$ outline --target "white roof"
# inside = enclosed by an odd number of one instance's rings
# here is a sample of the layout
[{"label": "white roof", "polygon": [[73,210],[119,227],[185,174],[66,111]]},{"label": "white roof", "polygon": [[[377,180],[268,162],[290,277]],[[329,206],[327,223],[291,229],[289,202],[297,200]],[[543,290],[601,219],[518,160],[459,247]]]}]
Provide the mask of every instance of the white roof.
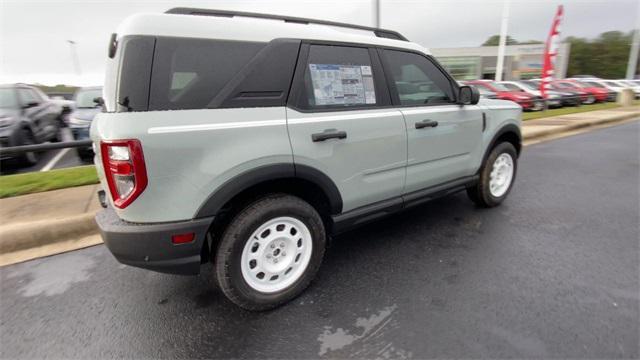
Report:
[{"label": "white roof", "polygon": [[289,38],[357,43],[402,48],[414,50],[429,54],[428,49],[411,42],[378,37],[371,31],[316,24],[303,24],[287,22],[280,20],[243,17],[229,17],[171,14],[145,14],[129,16],[117,29],[118,38],[128,35],[141,35],[183,37],[263,42],[267,42],[279,38]]}]

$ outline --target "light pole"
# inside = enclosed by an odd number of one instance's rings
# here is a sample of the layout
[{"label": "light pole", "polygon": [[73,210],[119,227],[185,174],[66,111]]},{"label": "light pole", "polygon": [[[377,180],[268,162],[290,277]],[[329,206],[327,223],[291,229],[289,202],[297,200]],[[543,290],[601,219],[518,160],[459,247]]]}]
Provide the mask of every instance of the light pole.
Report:
[{"label": "light pole", "polygon": [[508,22],[509,12],[510,0],[504,0],[501,25],[498,53],[496,69],[495,80],[498,81],[502,81],[503,69],[504,65],[504,61],[507,33]]},{"label": "light pole", "polygon": [[633,35],[626,74],[626,79],[633,79],[635,75],[637,67],[638,59],[638,54],[640,50],[640,1],[637,7],[637,13],[636,24],[633,30]]},{"label": "light pole", "polygon": [[380,0],[373,0],[374,2],[374,24],[376,28],[380,28]]},{"label": "light pole", "polygon": [[70,46],[70,50],[72,59],[74,65],[74,69],[76,73],[76,75],[80,76],[82,75],[82,71],[81,71],[79,59],[76,48],[76,42],[72,40],[67,40]]}]

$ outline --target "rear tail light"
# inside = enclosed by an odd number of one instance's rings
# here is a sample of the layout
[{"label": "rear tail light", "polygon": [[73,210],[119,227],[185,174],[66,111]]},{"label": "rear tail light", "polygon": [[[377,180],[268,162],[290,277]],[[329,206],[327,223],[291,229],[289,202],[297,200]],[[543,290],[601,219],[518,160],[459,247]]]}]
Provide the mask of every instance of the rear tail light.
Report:
[{"label": "rear tail light", "polygon": [[137,198],[144,190],[147,184],[147,176],[141,143],[137,140],[110,140],[101,142],[101,157],[109,189],[114,205],[119,208],[125,208]]}]

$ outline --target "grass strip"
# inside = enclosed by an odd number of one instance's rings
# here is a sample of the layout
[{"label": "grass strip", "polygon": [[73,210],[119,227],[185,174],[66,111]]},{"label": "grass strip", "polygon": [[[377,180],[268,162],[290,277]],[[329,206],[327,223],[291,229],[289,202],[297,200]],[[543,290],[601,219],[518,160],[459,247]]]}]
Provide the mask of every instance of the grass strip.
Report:
[{"label": "grass strip", "polygon": [[43,172],[35,172],[20,174],[0,176],[0,198],[4,198],[52,190],[99,183],[95,167],[94,165],[60,169]]},{"label": "grass strip", "polygon": [[612,103],[603,103],[588,105],[583,105],[579,107],[565,107],[554,109],[550,109],[546,111],[528,112],[523,113],[523,120],[530,120],[548,117],[558,116],[579,113],[600,110],[604,110],[616,108],[621,107],[616,103],[610,102]]}]

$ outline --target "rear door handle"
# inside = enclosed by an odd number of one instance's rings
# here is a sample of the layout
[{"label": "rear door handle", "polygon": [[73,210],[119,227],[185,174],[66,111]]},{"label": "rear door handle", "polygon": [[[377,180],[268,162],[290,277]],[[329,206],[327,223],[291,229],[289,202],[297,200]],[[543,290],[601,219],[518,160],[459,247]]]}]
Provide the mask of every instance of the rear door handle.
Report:
[{"label": "rear door handle", "polygon": [[415,123],[415,127],[416,129],[420,129],[424,128],[429,127],[433,128],[438,126],[438,121],[426,119]]},{"label": "rear door handle", "polygon": [[335,129],[327,129],[320,133],[316,133],[312,134],[312,141],[315,142],[323,141],[334,138],[337,139],[344,139],[347,137],[347,133],[344,131],[339,131]]}]

